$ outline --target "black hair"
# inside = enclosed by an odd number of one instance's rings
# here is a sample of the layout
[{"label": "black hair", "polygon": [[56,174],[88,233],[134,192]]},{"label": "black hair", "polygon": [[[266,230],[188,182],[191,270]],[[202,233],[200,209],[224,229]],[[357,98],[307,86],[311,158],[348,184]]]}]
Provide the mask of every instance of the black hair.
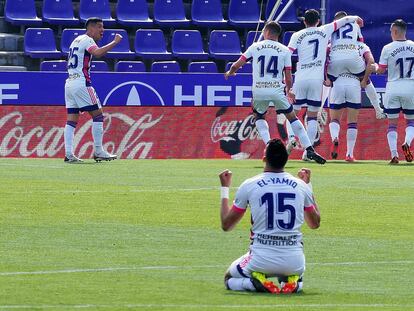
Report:
[{"label": "black hair", "polygon": [[317,25],[319,18],[320,20],[320,15],[318,11],[314,9],[310,9],[306,11],[304,15],[304,19],[307,24],[307,25],[312,26]]},{"label": "black hair", "polygon": [[265,154],[267,161],[267,162],[272,168],[277,169],[283,169],[288,159],[288,154],[285,146],[283,142],[279,139],[271,139],[267,144]]},{"label": "black hair", "polygon": [[90,24],[96,24],[100,22],[102,23],[103,21],[101,18],[97,17],[92,17],[88,18],[85,25],[86,30]]},{"label": "black hair", "polygon": [[401,31],[399,32],[405,33],[407,29],[407,25],[405,21],[401,19],[399,19],[395,20],[392,24],[393,28],[394,26],[396,27]]},{"label": "black hair", "polygon": [[267,22],[264,28],[264,30],[269,30],[272,35],[279,36],[281,34],[282,30],[282,28],[279,23],[274,21],[269,21],[271,22]]},{"label": "black hair", "polygon": [[348,15],[345,11],[340,11],[336,12],[334,16],[334,20],[337,20],[344,17]]}]

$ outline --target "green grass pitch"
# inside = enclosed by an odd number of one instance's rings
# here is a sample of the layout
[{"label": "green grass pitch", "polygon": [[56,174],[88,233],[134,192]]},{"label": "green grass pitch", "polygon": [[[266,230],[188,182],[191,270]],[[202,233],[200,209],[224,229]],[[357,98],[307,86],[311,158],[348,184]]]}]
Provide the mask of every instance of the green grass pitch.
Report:
[{"label": "green grass pitch", "polygon": [[218,173],[227,167],[233,171],[232,197],[241,181],[262,171],[262,163],[258,160],[233,161],[229,160],[122,160],[96,164],[89,160],[83,165],[67,165],[60,159],[3,159],[0,164],[0,310],[71,310],[75,309],[98,310],[312,310],[414,310],[414,165],[389,166],[386,162],[362,162],[351,164],[332,162],[322,166],[294,161],[288,163],[286,170],[294,174],[300,167],[307,166],[312,169],[312,184],[323,217],[319,230],[303,229],[307,262],[303,294],[288,296],[232,292],[224,289],[223,276],[229,264],[247,250],[249,239],[249,214],[234,231],[226,233],[220,230]]}]

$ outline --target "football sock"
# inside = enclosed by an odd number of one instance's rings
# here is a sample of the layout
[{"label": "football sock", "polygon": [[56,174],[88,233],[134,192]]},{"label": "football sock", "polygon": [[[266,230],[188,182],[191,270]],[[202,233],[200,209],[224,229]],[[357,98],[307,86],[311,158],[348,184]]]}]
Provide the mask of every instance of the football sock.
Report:
[{"label": "football sock", "polygon": [[414,137],[414,120],[407,120],[406,123],[407,124],[405,132],[406,133],[405,138],[405,143],[409,145],[407,146],[410,146],[412,141]]},{"label": "football sock", "polygon": [[231,278],[227,280],[227,286],[230,290],[241,291],[247,290],[250,291],[256,291],[256,290],[251,281],[249,278]]},{"label": "football sock", "polygon": [[347,155],[353,157],[353,153],[356,141],[358,131],[357,128],[357,123],[348,123],[347,136]]},{"label": "football sock", "polygon": [[371,82],[366,86],[365,91],[367,96],[371,103],[373,107],[377,109],[380,108],[378,95],[374,86],[372,82]]},{"label": "football sock", "polygon": [[310,142],[313,146],[314,141],[315,141],[318,130],[318,125],[317,118],[315,117],[308,117],[307,122],[307,131]]},{"label": "football sock", "polygon": [[338,120],[337,119],[333,119],[329,124],[329,128],[332,141],[339,138],[340,126],[340,124]]},{"label": "football sock", "polygon": [[77,123],[78,122],[71,121],[67,121],[65,127],[64,131],[65,151],[65,155],[68,156],[73,154],[73,146],[74,134]]},{"label": "football sock", "polygon": [[257,129],[261,137],[265,144],[266,144],[269,142],[270,138],[269,127],[267,121],[263,119],[257,119],[255,123]]},{"label": "football sock", "polygon": [[328,86],[323,85],[322,92],[322,103],[324,103],[324,105],[329,96],[331,89],[331,87],[326,87]]},{"label": "football sock", "polygon": [[397,130],[397,126],[395,125],[390,124],[388,127],[387,136],[388,143],[391,154],[391,157],[398,157],[397,146],[397,137],[398,139]]},{"label": "football sock", "polygon": [[305,150],[307,148],[312,145],[311,144],[310,140],[303,125],[298,119],[295,119],[290,122],[293,131],[296,137],[297,136],[298,137],[301,145]]},{"label": "football sock", "polygon": [[295,134],[292,128],[292,127],[291,123],[287,120],[286,121],[286,128],[288,135],[288,140],[290,141],[295,138]]},{"label": "football sock", "polygon": [[93,117],[92,128],[92,136],[93,136],[95,152],[99,152],[103,150],[102,146],[103,136],[103,116],[101,113],[100,115]]}]

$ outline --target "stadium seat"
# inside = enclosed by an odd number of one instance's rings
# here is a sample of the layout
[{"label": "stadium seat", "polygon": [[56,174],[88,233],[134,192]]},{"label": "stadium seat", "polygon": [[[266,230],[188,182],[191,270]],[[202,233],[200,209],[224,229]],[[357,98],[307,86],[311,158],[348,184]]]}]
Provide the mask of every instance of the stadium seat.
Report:
[{"label": "stadium seat", "polygon": [[128,34],[126,30],[120,29],[105,29],[102,40],[99,42],[99,46],[103,46],[111,42],[114,38],[116,34],[120,34],[123,38],[114,48],[105,55],[105,57],[112,58],[124,59],[128,59],[135,58],[135,53],[130,50],[130,46],[129,41]]},{"label": "stadium seat", "polygon": [[252,27],[256,27],[259,22],[262,24],[264,22],[260,18],[260,10],[259,6],[258,1],[248,0],[230,0],[228,11],[229,20],[229,24],[238,27],[248,28]]},{"label": "stadium seat", "polygon": [[34,0],[7,0],[5,4],[5,11],[4,9],[5,20],[15,25],[38,26],[42,25],[42,20],[38,17],[36,13],[35,2]]},{"label": "stadium seat", "polygon": [[104,72],[109,71],[109,69],[108,64],[104,61],[92,61],[91,66],[91,71],[97,71]]},{"label": "stadium seat", "polygon": [[215,30],[210,33],[209,49],[209,53],[212,58],[226,60],[235,60],[241,55],[240,46],[240,40],[238,35],[236,31],[232,30],[226,31]]},{"label": "stadium seat", "polygon": [[208,61],[210,62],[191,62],[188,66],[188,72],[197,73],[216,73],[218,72],[216,63],[214,62]]},{"label": "stadium seat", "polygon": [[182,71],[181,70],[179,64],[175,61],[166,61],[162,62],[156,62],[152,63],[151,67],[151,71],[154,72],[174,72],[178,73]]},{"label": "stadium seat", "polygon": [[[238,75],[240,73],[247,74],[251,74],[252,72],[252,64],[251,62],[247,62],[237,71]],[[225,71],[228,71],[233,63],[234,62],[229,62],[226,64]]]},{"label": "stadium seat", "polygon": [[[279,22],[283,28],[299,30],[301,23],[298,18],[297,14],[297,10],[299,10],[298,3],[297,5],[296,0],[287,10],[281,18]],[[277,0],[268,0],[266,5],[265,12],[265,17],[267,21]],[[276,12],[275,19],[279,15],[285,6],[288,2],[288,0],[282,0],[280,6]],[[315,6],[311,6],[308,8],[317,8],[321,4],[315,4]],[[304,11],[305,9],[300,10]],[[308,1],[310,0],[305,0]]]},{"label": "stadium seat", "polygon": [[70,26],[79,24],[79,19],[74,18],[72,0],[43,0],[43,20],[50,24],[57,25],[63,25]]},{"label": "stadium seat", "polygon": [[84,29],[64,29],[62,33],[61,42],[61,50],[63,55],[67,55],[69,51],[69,48],[74,39],[80,35],[82,35],[86,33],[86,30]]},{"label": "stadium seat", "polygon": [[120,61],[116,63],[115,67],[115,71],[120,72],[146,72],[146,68],[144,63],[141,61]]},{"label": "stadium seat", "polygon": [[253,44],[253,42],[257,42],[259,40],[261,33],[261,31],[249,31],[247,34],[246,38],[245,49],[245,50]]},{"label": "stadium seat", "polygon": [[58,58],[61,56],[61,52],[56,49],[56,44],[54,34],[52,29],[48,28],[27,28],[24,37],[24,50],[25,54],[33,58]]},{"label": "stadium seat", "polygon": [[135,42],[135,54],[143,58],[157,59],[162,60],[166,60],[171,59],[172,56],[171,53],[166,50],[166,44],[163,32],[159,29],[139,29],[136,31]]},{"label": "stadium seat", "polygon": [[148,10],[148,5],[146,0],[118,0],[116,9],[117,13],[117,22],[122,25],[127,26],[132,26],[147,27],[152,26],[153,22],[149,17]]},{"label": "stadium seat", "polygon": [[189,26],[190,22],[185,15],[185,11],[184,7],[183,0],[154,0],[154,22],[161,26],[174,27],[180,27]]},{"label": "stadium seat", "polygon": [[57,61],[45,61],[41,62],[40,66],[40,70],[43,71],[55,71],[66,72],[67,70],[67,61],[65,60],[59,60]]},{"label": "stadium seat", "polygon": [[182,59],[198,59],[203,60],[208,59],[208,54],[204,52],[202,38],[200,32],[197,30],[177,30],[173,32],[172,41],[172,50],[173,56]]},{"label": "stadium seat", "polygon": [[86,22],[87,19],[91,17],[100,17],[103,21],[105,27],[115,25],[116,21],[111,17],[111,9],[108,0],[80,0],[80,4],[79,13],[81,21]]},{"label": "stadium seat", "polygon": [[227,21],[223,19],[222,4],[220,0],[193,0],[191,9],[192,19],[192,23],[198,26],[211,27],[217,28],[218,27],[222,27],[227,25]]}]

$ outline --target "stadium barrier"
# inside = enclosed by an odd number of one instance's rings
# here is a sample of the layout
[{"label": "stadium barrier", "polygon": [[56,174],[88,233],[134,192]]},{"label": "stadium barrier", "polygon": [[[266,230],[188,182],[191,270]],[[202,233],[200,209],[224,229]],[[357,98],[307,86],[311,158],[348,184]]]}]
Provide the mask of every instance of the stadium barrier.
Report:
[{"label": "stadium barrier", "polygon": [[[127,74],[107,73],[94,75],[96,90],[104,105],[105,117],[105,129],[104,144],[108,151],[116,153],[123,158],[261,158],[264,146],[255,128],[250,106],[251,94],[251,75],[240,75],[229,81],[225,81],[221,75],[179,74]],[[64,104],[64,84],[66,73],[0,73],[0,157],[64,157],[63,132],[66,118]],[[358,126],[359,130],[355,153],[356,159],[389,159],[389,153],[386,141],[387,122],[376,120],[373,109],[361,109]],[[90,116],[82,115],[75,134],[75,153],[81,157],[88,158],[92,157],[93,147]],[[321,120],[318,151],[328,157],[330,145],[329,131],[326,117]],[[277,124],[285,121],[271,109],[267,116],[272,137],[284,137],[283,126]],[[346,146],[346,123],[344,118],[341,123],[341,132],[339,152],[342,160]],[[300,158],[302,151],[294,150],[291,158]],[[374,81],[382,92],[385,81]],[[404,128],[402,125],[399,129],[399,139],[403,140]]]}]

